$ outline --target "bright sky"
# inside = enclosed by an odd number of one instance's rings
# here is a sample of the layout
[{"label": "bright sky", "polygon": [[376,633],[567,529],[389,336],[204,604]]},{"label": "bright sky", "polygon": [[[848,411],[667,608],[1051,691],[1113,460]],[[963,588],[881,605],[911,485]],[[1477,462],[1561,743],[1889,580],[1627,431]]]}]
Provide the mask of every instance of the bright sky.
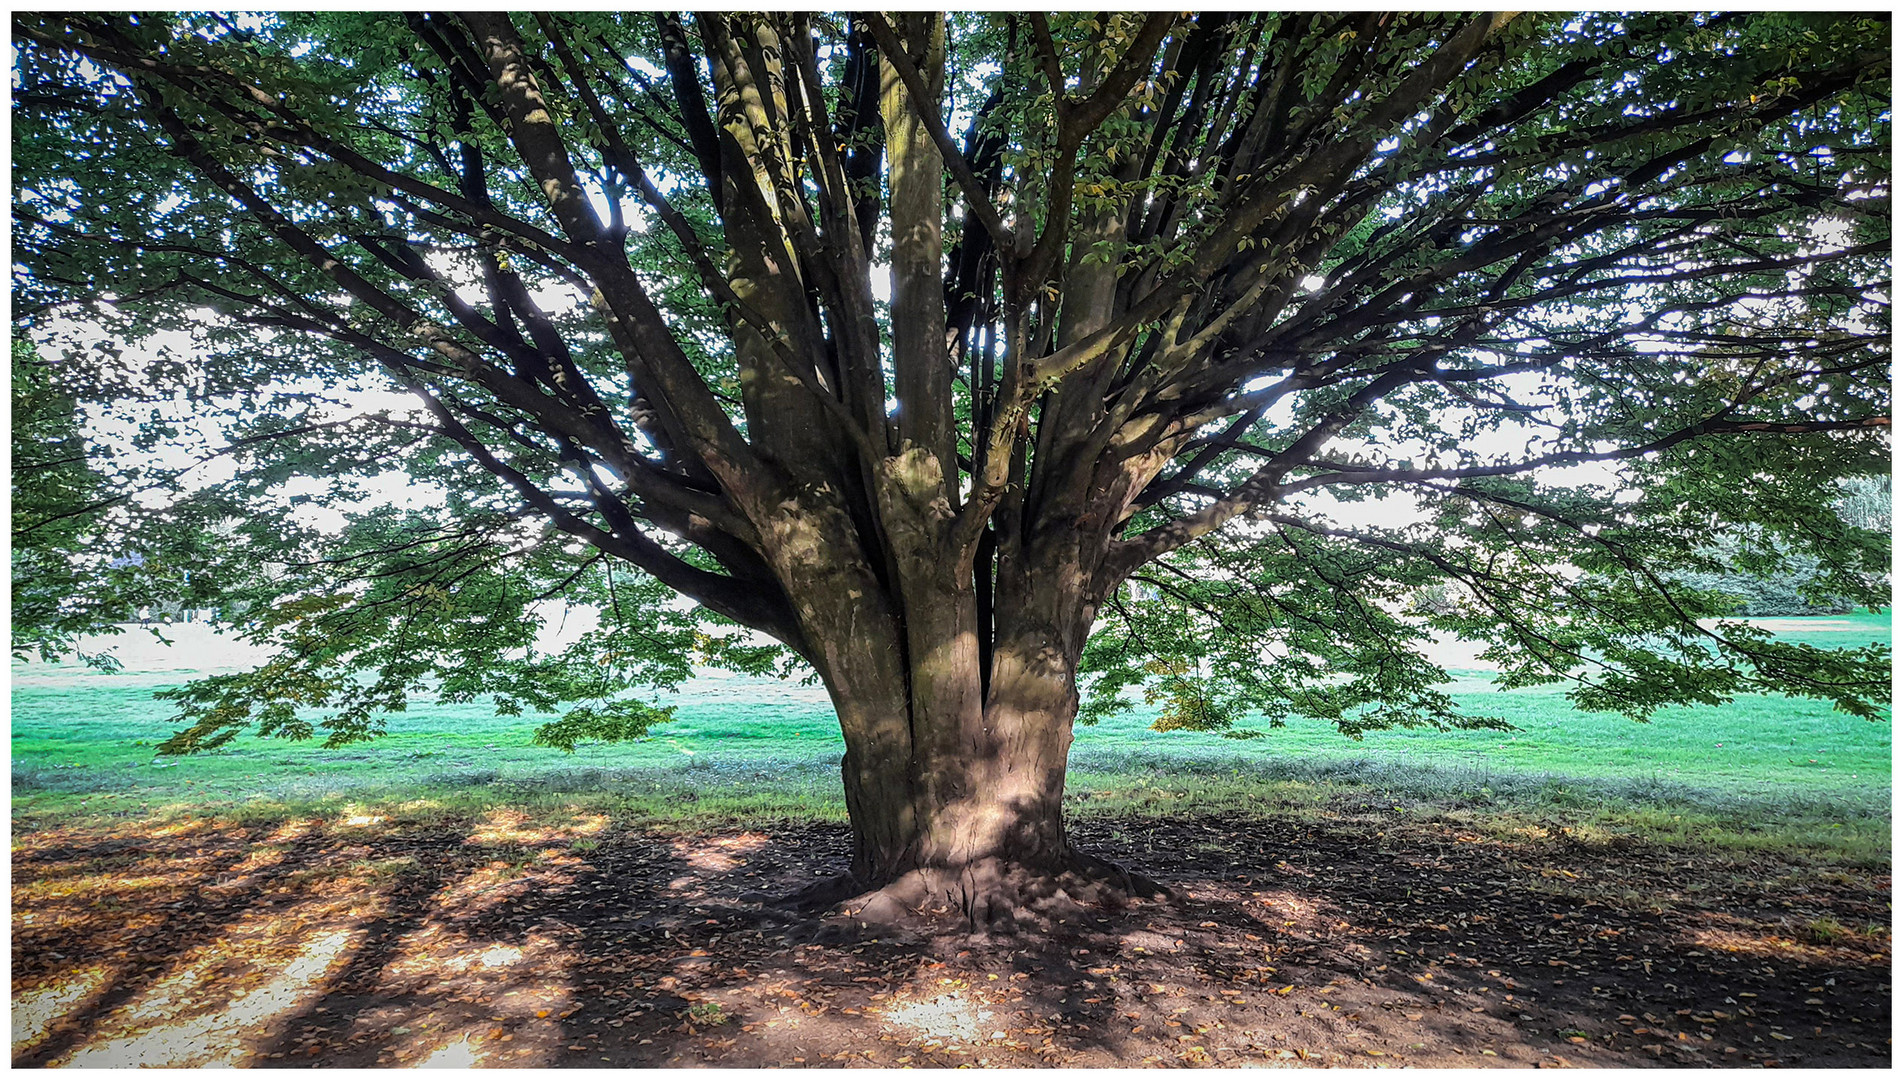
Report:
[{"label": "bright sky", "polygon": [[[166,442],[148,454],[131,449],[139,425],[134,416],[85,405],[89,435],[97,445],[140,456],[146,463],[170,469],[186,468],[226,441],[215,416],[192,412],[181,397],[166,417],[186,434],[179,440]],[[1425,518],[1410,495],[1397,494],[1380,499],[1343,502],[1324,491],[1305,493],[1298,505],[1344,526],[1398,526]],[[387,411],[395,415],[417,414],[418,406],[408,393],[393,389],[334,392],[314,383],[293,389],[310,391],[313,399],[330,402],[313,419],[332,420]],[[364,482],[371,502],[413,508],[443,504],[441,491],[415,483],[400,473]],[[1546,483],[1622,487],[1622,470],[1614,464],[1596,463],[1540,470],[1536,475]],[[1507,427],[1482,434],[1467,445],[1484,458],[1509,460],[1526,452],[1528,430]],[[190,357],[196,350],[192,334],[182,329],[160,332],[141,348],[146,363],[167,356]],[[228,458],[216,457],[191,469],[186,482],[193,489],[224,482],[234,476],[235,466]],[[341,528],[344,516],[335,509],[305,503],[291,511],[300,522],[327,529]],[[559,285],[536,292],[535,301],[551,310],[567,310],[585,302],[570,286]],[[1338,444],[1338,451],[1375,451],[1398,457],[1424,456],[1426,445]],[[1267,412],[1266,419],[1281,429],[1293,422],[1293,399],[1286,399]],[[872,276],[875,297],[890,299],[890,266],[874,265]],[[316,494],[323,486],[314,481],[291,481],[284,495]],[[1504,388],[1525,400],[1535,397],[1537,376],[1527,376],[1523,384]],[[155,494],[148,503],[163,500]]]}]

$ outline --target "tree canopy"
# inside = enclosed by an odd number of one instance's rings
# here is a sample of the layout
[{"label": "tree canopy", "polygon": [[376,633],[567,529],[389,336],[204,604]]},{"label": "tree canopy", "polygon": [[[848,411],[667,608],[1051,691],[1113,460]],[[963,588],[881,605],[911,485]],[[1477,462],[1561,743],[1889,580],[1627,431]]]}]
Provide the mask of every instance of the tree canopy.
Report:
[{"label": "tree canopy", "polygon": [[[182,690],[178,751],[214,746],[241,730],[354,740],[418,688],[565,713],[543,731],[549,743],[635,735],[663,714],[639,690],[679,683],[693,659],[758,671],[812,667],[839,703],[853,770],[924,761],[941,751],[1061,761],[1070,723],[1122,708],[1138,685],[1166,704],[1160,726],[1215,728],[1305,714],[1342,726],[1490,724],[1454,710],[1418,648],[1431,632],[1486,642],[1508,685],[1568,679],[1579,705],[1632,714],[1764,688],[1813,695],[1873,717],[1889,694],[1886,650],[1817,651],[1724,621],[1732,600],[1684,576],[1805,558],[1822,591],[1860,605],[1884,604],[1889,539],[1832,511],[1838,480],[1888,473],[1890,57],[1886,14],[1284,14],[289,14],[22,14],[15,18],[15,311],[63,393],[215,463],[96,462],[121,498],[86,518],[95,551],[141,553],[141,588],[215,595],[281,651],[267,667]],[[536,630],[554,599],[600,608],[601,626],[568,650],[537,652]],[[395,473],[418,500],[377,500],[372,481]],[[1418,618],[1407,599],[1437,581],[1447,602]]]}]

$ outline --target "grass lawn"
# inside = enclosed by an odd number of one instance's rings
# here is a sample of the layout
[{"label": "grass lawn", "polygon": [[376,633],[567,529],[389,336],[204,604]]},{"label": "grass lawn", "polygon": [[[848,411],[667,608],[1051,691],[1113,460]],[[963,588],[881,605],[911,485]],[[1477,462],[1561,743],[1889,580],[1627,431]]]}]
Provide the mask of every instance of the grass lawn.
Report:
[{"label": "grass lawn", "polygon": [[[112,675],[69,664],[13,664],[12,793],[16,820],[212,811],[244,815],[367,801],[470,808],[504,801],[570,798],[639,803],[646,813],[764,814],[836,819],[843,814],[836,768],[843,745],[823,689],[707,671],[671,699],[679,718],[637,744],[585,746],[572,754],[529,744],[535,717],[497,717],[487,706],[416,702],[381,739],[337,749],[249,737],[193,757],[156,759],[151,748],[173,730],[169,706],[151,692],[216,668],[183,666],[215,655],[218,641],[197,628],[176,628],[179,646],[157,650],[136,632],[126,639],[129,667]],[[1891,727],[1836,714],[1824,703],[1773,696],[1746,696],[1727,706],[1669,709],[1646,724],[1573,710],[1558,687],[1496,692],[1479,671],[1455,672],[1454,695],[1469,710],[1505,717],[1517,732],[1384,731],[1351,742],[1324,724],[1296,722],[1251,741],[1198,733],[1156,734],[1145,710],[1077,730],[1070,791],[1079,808],[1165,806],[1177,799],[1257,801],[1268,784],[1363,790],[1442,804],[1496,801],[1581,808],[1677,806],[1739,818],[1856,818],[1888,835]],[[1819,645],[1889,643],[1891,622],[1886,614],[1777,622],[1780,634]]]},{"label": "grass lawn", "polygon": [[[708,674],[679,695],[680,719],[641,743],[558,752],[529,745],[533,721],[423,703],[392,721],[386,738],[337,750],[248,738],[199,757],[153,759],[173,724],[151,693],[219,664],[214,642],[187,628],[174,650],[127,644],[125,673],[16,664],[12,699],[14,1066],[628,1066],[870,1064],[986,1067],[1262,1064],[1505,1066],[1890,1066],[1890,729],[1777,697],[1665,714],[1649,725],[1574,712],[1551,690],[1493,693],[1473,671],[1458,677],[1464,701],[1517,723],[1516,733],[1376,732],[1357,744],[1318,726],[1294,725],[1257,740],[1149,732],[1141,714],[1079,731],[1068,790],[1068,825],[1078,846],[1166,881],[1178,894],[980,947],[956,919],[818,944],[815,923],[758,904],[844,870],[851,849],[838,778],[839,733],[819,689]],[[1846,643],[1889,638],[1886,618],[1796,629]]]}]

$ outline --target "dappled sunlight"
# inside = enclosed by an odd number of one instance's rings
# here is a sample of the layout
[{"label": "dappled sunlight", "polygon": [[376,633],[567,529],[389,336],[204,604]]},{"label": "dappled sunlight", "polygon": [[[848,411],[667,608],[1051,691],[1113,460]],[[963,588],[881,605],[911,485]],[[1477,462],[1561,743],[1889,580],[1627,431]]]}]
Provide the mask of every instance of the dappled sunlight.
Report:
[{"label": "dappled sunlight", "polygon": [[132,854],[52,863],[38,880],[15,885],[12,895],[18,907],[23,901],[41,905],[49,901],[79,902],[88,905],[117,900],[147,902],[154,892],[180,889],[192,886],[225,855],[199,848],[194,854],[171,853],[161,856]]},{"label": "dappled sunlight", "polygon": [[423,1061],[419,1062],[417,1067],[426,1068],[468,1068],[477,1066],[483,1063],[476,1049],[471,1043],[469,1034],[465,1032],[454,1040],[444,1044],[431,1051]]},{"label": "dappled sunlight", "polygon": [[708,838],[692,837],[677,840],[671,845],[674,855],[696,870],[723,873],[737,868],[743,864],[743,856],[759,849],[769,840],[761,833],[748,832],[737,836]]},{"label": "dappled sunlight", "polygon": [[[257,877],[273,873],[287,856],[289,845],[248,851],[230,842],[193,849],[118,854],[119,842],[95,843],[91,850],[112,853],[74,863],[97,872],[25,881],[15,895],[17,915],[16,949],[25,934],[45,956],[78,950],[119,959],[117,966],[85,968],[77,983],[68,972],[55,984],[20,994],[15,1013],[31,1029],[15,1032],[15,1057],[48,1043],[57,1017],[85,1018],[78,1036],[71,1022],[59,1026],[64,1044],[53,1042],[47,1063],[85,1067],[234,1065],[243,1063],[271,1037],[268,1027],[322,999],[368,936],[364,926],[384,913],[385,897],[370,875],[333,861],[279,877],[262,889]],[[233,909],[207,925],[202,911]]]},{"label": "dappled sunlight", "polygon": [[418,988],[430,993],[442,993],[447,985],[440,980],[448,976],[490,973],[507,973],[514,969],[542,973],[567,961],[568,952],[546,935],[532,933],[519,944],[471,939],[433,925],[406,935],[400,941],[398,954],[384,965],[385,974],[398,978],[423,978]]},{"label": "dappled sunlight", "polygon": [[957,990],[931,998],[912,1000],[884,1007],[879,1013],[884,1021],[903,1030],[909,1035],[974,1043],[984,1037],[996,1020],[992,1011]]},{"label": "dappled sunlight", "polygon": [[[163,929],[164,919],[160,916],[148,913],[129,915],[120,914],[128,904],[112,897],[92,908],[83,901],[45,904],[35,913],[21,916],[22,928],[32,930],[39,934],[61,933],[73,939],[80,939],[101,929],[102,924],[109,925],[117,933],[135,939],[157,935]],[[15,903],[27,902],[16,894]]]},{"label": "dappled sunlight", "polygon": [[40,1045],[57,1022],[89,1006],[107,990],[112,971],[104,966],[95,965],[71,973],[60,983],[19,993],[12,1002],[11,1035],[13,1053],[17,1055]]},{"label": "dappled sunlight", "polygon": [[233,995],[222,1009],[160,1024],[140,1024],[142,1020],[164,1018],[183,1006],[192,989],[210,989],[202,977],[212,965],[204,960],[174,979],[162,980],[105,1025],[107,1031],[96,1033],[58,1063],[67,1067],[177,1067],[238,1066],[255,1057],[265,1029],[288,1014],[305,1009],[326,996],[330,979],[343,967],[362,940],[362,931],[338,927],[310,934],[300,949],[263,984]]},{"label": "dappled sunlight", "polygon": [[[433,930],[423,933],[415,943],[414,951],[407,951],[386,965],[385,971],[394,976],[441,976],[511,968],[523,962],[523,950],[518,946],[445,941],[432,948],[422,941],[437,935]],[[420,935],[410,935],[405,944],[410,945]]]},{"label": "dappled sunlight", "polygon": [[562,843],[598,835],[609,823],[607,816],[599,814],[580,814],[572,821],[557,823],[537,819],[518,809],[498,808],[490,811],[470,833],[465,843],[483,845],[506,845],[521,844],[534,845]]},{"label": "dappled sunlight", "polygon": [[499,808],[488,812],[464,840],[465,844],[490,844],[547,843],[550,831],[538,823],[533,823],[529,815],[519,810]]},{"label": "dappled sunlight", "polygon": [[[546,848],[536,854],[536,861],[539,876],[545,881],[565,885],[573,883],[572,871],[589,867],[588,860],[563,848]],[[561,870],[560,874],[549,874],[548,870]]]},{"label": "dappled sunlight", "polygon": [[131,895],[178,885],[176,877],[170,874],[152,874],[133,876],[125,876],[114,874],[97,874],[74,879],[51,879],[17,887],[13,893],[15,901],[37,903],[55,899],[74,899],[116,895]]},{"label": "dappled sunlight", "polygon": [[146,831],[145,835],[154,839],[170,839],[202,835],[208,832],[218,831],[219,823],[212,819],[197,817],[185,817],[173,822],[155,826]]},{"label": "dappled sunlight", "polygon": [[[1690,929],[1683,938],[1688,945],[1717,952],[1763,959],[1799,962],[1827,966],[1850,959],[1871,957],[1873,953],[1868,946],[1853,949],[1798,940],[1789,927],[1747,923],[1739,920],[1714,917],[1708,921],[1721,924]],[[1879,947],[1873,956],[1887,960],[1889,950]]]},{"label": "dappled sunlight", "polygon": [[490,907],[516,899],[532,891],[534,883],[519,864],[503,861],[493,861],[442,887],[432,899],[433,905],[440,908]]},{"label": "dappled sunlight", "polygon": [[377,1064],[439,1068],[532,1067],[547,1063],[546,1036],[561,1038],[561,1021],[576,1011],[568,976],[579,958],[557,935],[535,929],[498,938],[494,933],[496,908],[569,888],[585,862],[563,848],[548,848],[515,861],[493,860],[443,881],[414,915],[406,930],[389,942],[366,993],[373,999],[353,1015],[341,1037],[348,1044],[377,1045]]},{"label": "dappled sunlight", "polygon": [[565,887],[574,883],[574,874],[586,866],[586,861],[561,849],[552,848],[515,860],[493,860],[441,888],[431,901],[437,909],[454,909],[461,917],[469,917],[505,904],[516,902],[540,890]]},{"label": "dappled sunlight", "polygon": [[[1120,851],[1174,871],[1177,897],[1093,912],[1001,948],[972,941],[960,926],[924,941],[906,931],[818,943],[735,898],[743,888],[774,896],[840,867],[850,848],[843,825],[625,833],[610,824],[601,841],[469,846],[466,822],[346,827],[333,812],[303,836],[264,842],[272,825],[146,845],[92,835],[14,867],[25,896],[15,909],[15,1061],[19,1066],[656,1067],[1233,1064],[1472,1064],[1485,1049],[1513,1066],[1555,1061],[1593,1065],[1717,1061],[1723,1047],[1642,995],[1699,964],[1749,981],[1683,983],[1702,1007],[1735,995],[1726,1023],[1802,1013],[1784,987],[1818,987],[1820,1032],[1788,1025],[1789,1035],[1834,1045],[1842,1062],[1874,1060],[1836,1008],[1888,976],[1868,965],[1890,947],[1878,924],[1888,879],[1831,870],[1749,884],[1805,908],[1689,906],[1699,884],[1743,888],[1723,865],[1591,853],[1579,875],[1659,897],[1683,889],[1663,916],[1542,893],[1551,869],[1440,827],[1263,821],[1245,845],[1209,823],[1144,822]],[[1724,1063],[1790,1058],[1791,1044],[1754,1043],[1719,1030],[1738,1051]],[[1685,1029],[1666,1044],[1633,1027]],[[524,819],[495,817],[486,824],[527,833]]]},{"label": "dappled sunlight", "polygon": [[1280,929],[1318,930],[1328,926],[1331,921],[1317,902],[1292,892],[1278,890],[1252,893],[1247,907],[1265,922]]},{"label": "dappled sunlight", "polygon": [[510,946],[493,946],[482,951],[476,958],[476,963],[482,967],[491,969],[509,967],[522,962],[522,949]]},{"label": "dappled sunlight", "polygon": [[[394,1035],[379,1061],[427,1067],[530,1066],[542,1064],[540,1046],[516,1041],[519,1034],[559,1033],[562,1020],[577,1010],[567,976],[578,961],[575,955],[552,937],[532,932],[519,943],[473,940],[431,924],[403,937],[399,955],[382,967],[377,993],[388,1000],[429,1001],[429,1005],[376,1005],[355,1017],[350,1038],[363,1039]],[[454,1003],[479,1006],[481,1022],[457,1011]]]},{"label": "dappled sunlight", "polygon": [[208,988],[214,977],[232,959],[219,950],[200,950],[197,956],[149,984],[137,999],[121,1009],[119,1014],[125,1020],[138,1023],[162,1020],[198,1004],[196,998]]},{"label": "dappled sunlight", "polygon": [[309,837],[322,823],[316,819],[294,819],[281,824],[269,835],[262,840],[262,844],[287,844]]},{"label": "dappled sunlight", "polygon": [[[16,927],[42,951],[93,952],[106,963],[76,976],[48,962],[37,965],[43,984],[21,995],[16,1054],[37,1065],[196,1067],[339,1061],[319,1054],[373,1055],[377,1064],[446,1067],[531,1067],[568,1061],[577,1050],[665,1053],[675,1037],[651,1028],[636,1037],[633,1023],[679,1024],[673,1011],[712,1000],[695,984],[709,952],[660,937],[631,945],[635,977],[604,980],[611,993],[580,993],[574,973],[600,968],[580,947],[576,915],[624,910],[626,902],[595,868],[594,844],[576,845],[576,837],[609,829],[606,816],[588,815],[543,835],[548,846],[521,847],[533,824],[516,815],[490,817],[488,836],[512,841],[500,850],[464,846],[467,829],[416,844],[399,825],[351,825],[352,812],[280,827],[230,830],[216,842],[190,837],[147,846],[86,835],[34,869],[52,876],[21,881],[38,899],[16,915]],[[729,868],[773,842],[763,831],[695,839],[689,846],[655,845],[665,864]],[[543,899],[571,895],[580,886],[600,900],[548,922],[538,921]],[[640,1002],[674,1002],[570,1025],[577,1012],[630,997]],[[782,1032],[825,1011],[802,993],[777,1021]],[[716,1011],[700,1037],[711,1045],[736,1032]],[[653,970],[651,948],[688,967]],[[431,860],[443,850],[458,853],[449,866]],[[353,1002],[334,1017],[325,1005]]]},{"label": "dappled sunlight", "polygon": [[293,849],[289,843],[276,846],[261,846],[253,849],[241,860],[227,868],[218,880],[208,883],[208,888],[220,890],[245,888],[258,883],[259,875],[283,864]]}]

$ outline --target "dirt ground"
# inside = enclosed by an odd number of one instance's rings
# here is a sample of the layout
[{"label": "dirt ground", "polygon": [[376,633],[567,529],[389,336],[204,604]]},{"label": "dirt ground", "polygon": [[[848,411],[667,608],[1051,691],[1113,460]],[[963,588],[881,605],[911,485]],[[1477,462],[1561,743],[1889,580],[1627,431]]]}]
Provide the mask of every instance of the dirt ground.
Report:
[{"label": "dirt ground", "polygon": [[17,1066],[1067,1066],[1192,1065],[1889,1066],[1892,1056],[1888,873],[1640,848],[1587,847],[1555,829],[1492,839],[1460,823],[1348,807],[1334,820],[1083,820],[1073,834],[1093,851],[1145,870],[1179,891],[1041,938],[984,941],[953,933],[815,944],[816,923],[739,899],[793,888],[845,868],[844,827],[806,824],[692,833],[628,832],[587,816],[553,828],[501,812],[463,827],[395,826],[367,816],[254,828],[197,824],[15,832],[13,859],[13,1063]]}]

